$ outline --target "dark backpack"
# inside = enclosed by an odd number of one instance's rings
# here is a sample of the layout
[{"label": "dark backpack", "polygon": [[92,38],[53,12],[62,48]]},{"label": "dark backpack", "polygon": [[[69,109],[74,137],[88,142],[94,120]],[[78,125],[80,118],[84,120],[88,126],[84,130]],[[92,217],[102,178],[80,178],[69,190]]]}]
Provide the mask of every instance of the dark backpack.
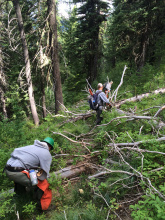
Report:
[{"label": "dark backpack", "polygon": [[100,91],[90,96],[89,101],[88,100],[91,109],[93,110],[97,110],[98,106],[99,106],[98,103],[98,95],[103,91]]}]

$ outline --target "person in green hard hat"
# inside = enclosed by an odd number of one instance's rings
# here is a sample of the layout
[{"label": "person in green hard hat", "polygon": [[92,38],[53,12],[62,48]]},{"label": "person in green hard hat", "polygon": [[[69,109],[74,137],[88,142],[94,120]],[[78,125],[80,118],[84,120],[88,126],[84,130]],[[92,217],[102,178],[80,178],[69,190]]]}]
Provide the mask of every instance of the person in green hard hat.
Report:
[{"label": "person in green hard hat", "polygon": [[[25,192],[35,188],[36,196],[40,201],[40,203],[42,210],[46,210],[49,206],[51,201],[51,192],[49,189],[49,185],[47,181],[48,176],[49,178],[49,173],[52,160],[52,157],[50,153],[54,146],[54,141],[51,137],[46,137],[43,141],[35,140],[33,145],[29,145],[24,147],[17,148],[11,153],[11,157],[10,158],[7,162],[5,167],[5,171],[6,175],[10,180],[14,181],[15,185],[14,191],[18,194],[22,194],[22,192]],[[37,178],[37,183],[35,187],[31,186],[33,185],[29,174],[31,170],[34,170],[36,174]],[[47,195],[48,199],[46,200],[45,198]]]}]

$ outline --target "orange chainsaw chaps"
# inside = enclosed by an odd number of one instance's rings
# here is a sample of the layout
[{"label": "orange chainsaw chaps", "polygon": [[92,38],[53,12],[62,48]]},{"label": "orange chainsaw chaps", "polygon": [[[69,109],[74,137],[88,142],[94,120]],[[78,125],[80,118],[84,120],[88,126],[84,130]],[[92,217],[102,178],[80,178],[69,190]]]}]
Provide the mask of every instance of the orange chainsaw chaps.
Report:
[{"label": "orange chainsaw chaps", "polygon": [[[42,180],[38,180],[38,182],[37,187],[41,189],[44,192],[40,200],[42,210],[47,210],[50,205],[52,198],[52,192],[49,188],[49,184],[47,180],[48,179],[43,179],[45,180],[40,181]],[[21,172],[26,174],[29,179],[30,177],[29,172],[24,170],[24,171]]]},{"label": "orange chainsaw chaps", "polygon": [[42,197],[41,198],[40,203],[41,201],[41,206],[42,210],[47,210],[50,205],[52,198],[52,192],[49,188],[49,184],[47,180],[46,179],[42,181],[40,180],[38,180],[38,184],[37,185],[44,193]]}]

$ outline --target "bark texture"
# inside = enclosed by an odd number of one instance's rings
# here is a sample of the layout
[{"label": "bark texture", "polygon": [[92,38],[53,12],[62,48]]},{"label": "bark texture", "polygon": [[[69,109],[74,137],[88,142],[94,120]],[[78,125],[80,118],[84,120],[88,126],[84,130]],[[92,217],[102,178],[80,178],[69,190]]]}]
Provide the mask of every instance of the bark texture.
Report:
[{"label": "bark texture", "polygon": [[61,104],[63,104],[62,89],[60,71],[59,67],[58,50],[57,31],[57,27],[56,8],[56,4],[54,0],[47,0],[48,10],[49,17],[49,21],[51,36],[51,40],[50,38],[51,44],[50,42],[51,49],[53,72],[54,89],[55,101],[55,114],[57,114],[60,110]]},{"label": "bark texture", "polygon": [[0,105],[1,105],[4,118],[8,118],[7,117],[6,102],[5,93],[6,88],[7,84],[6,85],[6,80],[4,72],[3,59],[3,57],[1,47],[0,48]]},{"label": "bark texture", "polygon": [[78,176],[83,172],[87,169],[86,168],[85,164],[83,164],[79,166],[70,166],[55,172],[54,173],[57,177],[64,178],[70,178]]},{"label": "bark texture", "polygon": [[37,111],[34,97],[33,90],[31,75],[31,71],[29,55],[27,43],[25,34],[23,25],[23,21],[20,7],[19,2],[18,0],[13,0],[13,2],[15,9],[17,17],[18,23],[18,25],[22,42],[24,56],[25,64],[25,70],[27,82],[28,90],[29,99],[30,103],[31,109],[32,114],[35,125],[37,125],[39,124],[39,120]]},{"label": "bark texture", "polygon": [[47,117],[46,116],[46,104],[45,89],[45,79],[43,66],[42,66],[44,62],[43,57],[43,49],[41,44],[40,46],[40,61],[41,75],[41,86],[42,100],[42,104],[43,118]]},{"label": "bark texture", "polygon": [[134,102],[139,101],[144,98],[151,96],[149,95],[165,93],[165,88],[161,88],[159,89],[158,89],[154,91],[151,93],[147,93],[139,95],[136,96],[128,99],[123,100],[119,102],[117,102],[113,105],[118,108],[123,104],[127,102]]}]

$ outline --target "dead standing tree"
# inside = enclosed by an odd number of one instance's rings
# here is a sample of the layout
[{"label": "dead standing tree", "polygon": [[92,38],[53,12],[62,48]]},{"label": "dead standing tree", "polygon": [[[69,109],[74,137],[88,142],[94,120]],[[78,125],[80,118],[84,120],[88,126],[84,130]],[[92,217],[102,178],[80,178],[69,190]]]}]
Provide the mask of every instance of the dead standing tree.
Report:
[{"label": "dead standing tree", "polygon": [[[8,115],[7,117],[6,99],[7,97],[5,95],[8,85],[7,82],[7,78],[5,74],[5,70],[7,69],[8,63],[8,59],[9,55],[2,49],[5,47],[1,46],[7,42],[5,42],[6,36],[6,32],[4,28],[5,26],[3,22],[3,10],[0,10],[0,21],[1,19],[0,26],[0,45],[1,43],[0,48],[0,108],[2,109],[2,113],[4,118],[7,119]],[[2,8],[2,5],[1,6]]]},{"label": "dead standing tree", "polygon": [[2,107],[2,110],[4,118],[7,118],[6,102],[5,93],[5,89],[6,91],[7,85],[6,78],[4,72],[3,57],[3,55],[1,47],[0,48],[0,103]]},{"label": "dead standing tree", "polygon": [[23,20],[20,7],[19,2],[18,0],[13,0],[13,5],[14,5],[17,17],[18,25],[22,42],[24,56],[25,64],[25,71],[27,83],[28,88],[28,92],[31,109],[32,114],[35,125],[39,125],[39,119],[36,106],[34,97],[32,81],[31,74],[31,70],[29,54],[26,38],[23,25]]},{"label": "dead standing tree", "polygon": [[122,84],[123,84],[123,80],[125,73],[126,69],[127,69],[126,65],[125,65],[121,79],[120,83],[114,92],[113,91],[112,97],[109,98],[112,100],[113,100],[114,97],[114,102],[116,102],[118,91]]}]

